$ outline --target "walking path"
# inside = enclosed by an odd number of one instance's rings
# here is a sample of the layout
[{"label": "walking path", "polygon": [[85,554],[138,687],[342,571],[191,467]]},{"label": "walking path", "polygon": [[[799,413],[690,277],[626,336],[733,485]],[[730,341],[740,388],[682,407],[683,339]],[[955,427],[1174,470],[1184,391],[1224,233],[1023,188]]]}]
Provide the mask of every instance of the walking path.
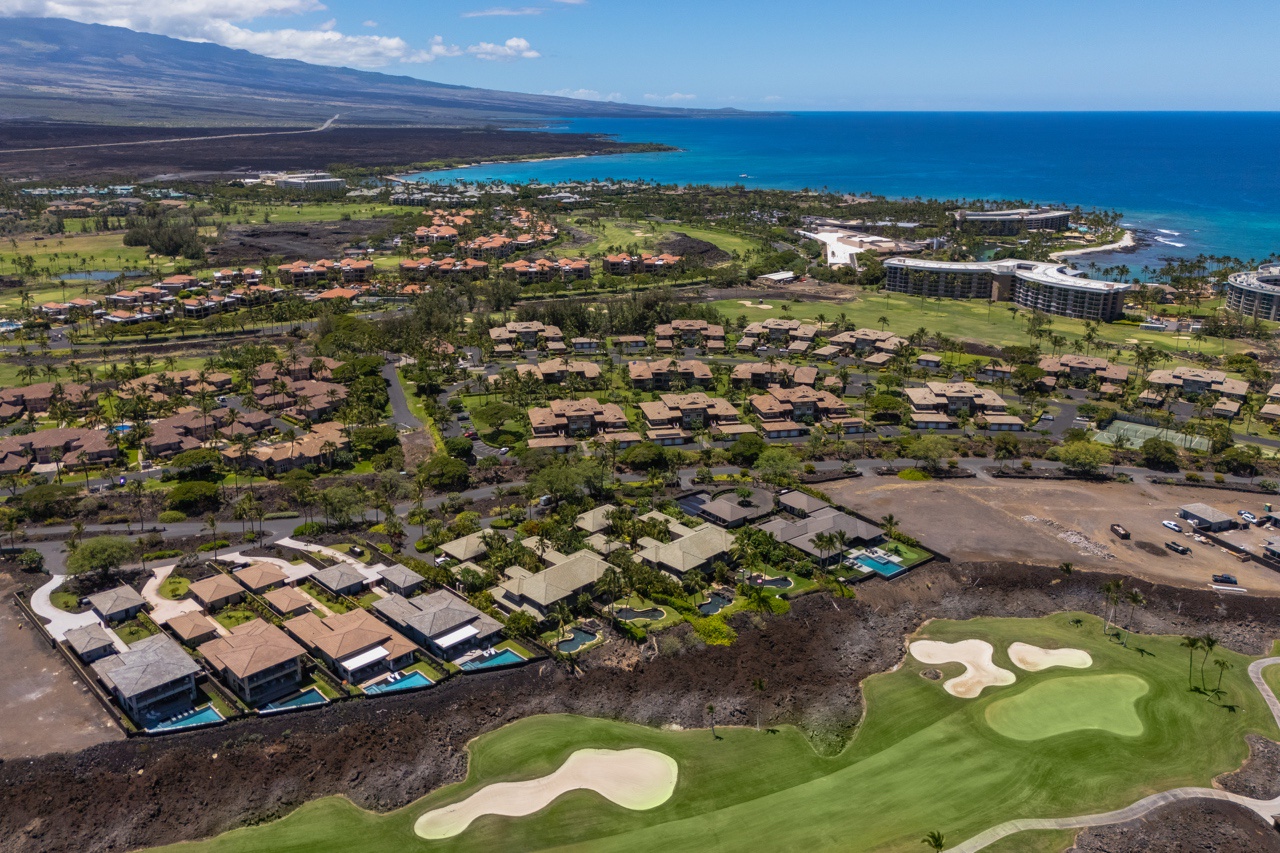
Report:
[{"label": "walking path", "polygon": [[159,588],[176,567],[171,565],[155,568],[152,577],[145,583],[141,595],[151,606],[150,616],[155,623],[162,625],[176,617],[186,613],[201,610],[200,605],[192,599],[171,600],[159,595]]},{"label": "walking path", "polygon": [[[1076,829],[1114,824],[1138,819],[1163,806],[1176,802],[1207,799],[1231,802],[1252,810],[1270,824],[1280,812],[1280,797],[1268,800],[1260,800],[1213,788],[1187,787],[1163,792],[1146,797],[1125,808],[1105,813],[1054,819],[1021,819],[1009,821],[987,830],[953,848],[953,853],[975,853],[1002,839],[1023,831]],[[1278,726],[1280,724],[1280,702],[1262,677],[1262,672],[1267,666],[1280,664],[1280,657],[1270,657],[1253,662],[1248,669],[1249,677],[1268,705]]]},{"label": "walking path", "polygon": [[101,624],[99,617],[91,610],[77,614],[64,611],[52,605],[51,595],[66,579],[67,575],[53,575],[49,581],[31,594],[30,605],[35,613],[48,621],[46,628],[55,640],[62,641],[67,631],[93,624]]}]

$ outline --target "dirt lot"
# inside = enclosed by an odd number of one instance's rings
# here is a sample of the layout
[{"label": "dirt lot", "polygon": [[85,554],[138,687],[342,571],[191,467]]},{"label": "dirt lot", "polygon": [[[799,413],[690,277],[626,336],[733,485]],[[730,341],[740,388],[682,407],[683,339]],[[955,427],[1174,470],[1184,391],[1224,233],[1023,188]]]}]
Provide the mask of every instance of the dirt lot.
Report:
[{"label": "dirt lot", "polygon": [[[841,748],[861,714],[860,679],[900,663],[906,636],[927,619],[1100,609],[1099,584],[1110,576],[1081,572],[1062,578],[1054,568],[1003,564],[931,565],[894,582],[873,581],[860,585],[857,599],[833,600],[821,593],[797,599],[790,613],[761,622],[749,613],[732,617],[741,634],[733,647],[702,647],[683,625],[642,649],[615,638],[585,657],[577,677],[549,663],[505,673],[455,679],[425,693],[343,705],[317,712],[239,722],[205,732],[97,745],[76,755],[50,755],[30,761],[0,763],[0,849],[16,851],[122,850],[201,837],[279,816],[316,797],[342,792],[361,806],[382,811],[403,805],[464,774],[467,740],[520,718],[546,712],[580,713],[650,724],[705,725],[705,706],[713,702],[725,723],[750,724],[761,700],[766,723],[797,723],[824,752]],[[1215,633],[1227,646],[1252,655],[1269,650],[1280,620],[1280,598],[1224,598],[1204,590],[1139,585],[1151,604],[1136,614],[1136,628],[1154,633]],[[1216,838],[1228,819],[1230,834],[1247,833],[1255,823],[1202,812],[1193,804],[1169,810],[1169,830],[1161,817],[1143,824],[1145,847],[1117,846],[1116,850],[1173,850],[1186,837]],[[759,677],[769,686],[759,699],[752,683]]]},{"label": "dirt lot", "polygon": [[11,577],[0,573],[0,667],[0,758],[5,761],[56,752],[72,752],[107,741],[123,739],[123,735],[89,693],[72,678],[72,671],[62,659],[26,621],[10,597],[15,587]]},{"label": "dirt lot", "polygon": [[[1065,562],[1123,572],[1157,582],[1202,587],[1216,573],[1231,573],[1251,592],[1280,596],[1280,575],[1255,563],[1242,563],[1218,547],[1200,543],[1162,527],[1162,520],[1177,520],[1175,510],[1180,506],[1200,501],[1233,514],[1240,508],[1262,511],[1256,496],[1210,489],[1132,484],[1096,484],[1073,481],[1038,481],[996,480],[985,476],[968,480],[909,482],[895,478],[865,477],[822,485],[827,495],[875,519],[893,513],[904,531],[957,560],[1007,560],[1021,562]],[[1227,534],[1226,539],[1256,546],[1275,532],[1255,529]],[[1163,547],[1166,541],[1179,541],[1193,550],[1183,557]],[[1117,522],[1130,531],[1131,540],[1119,540],[1108,528]]]},{"label": "dirt lot", "polygon": [[[225,134],[227,129],[123,127],[51,124],[0,124],[0,175],[34,178],[57,175],[58,180],[99,176],[126,176],[147,179],[158,174],[208,175],[255,171],[326,167],[333,164],[389,169],[444,159],[477,160],[539,154],[553,155],[619,153],[632,147],[597,135],[482,129],[336,127],[324,132],[283,136],[246,137],[79,149],[25,152],[5,150]],[[278,128],[236,128],[235,133],[270,132]]]}]

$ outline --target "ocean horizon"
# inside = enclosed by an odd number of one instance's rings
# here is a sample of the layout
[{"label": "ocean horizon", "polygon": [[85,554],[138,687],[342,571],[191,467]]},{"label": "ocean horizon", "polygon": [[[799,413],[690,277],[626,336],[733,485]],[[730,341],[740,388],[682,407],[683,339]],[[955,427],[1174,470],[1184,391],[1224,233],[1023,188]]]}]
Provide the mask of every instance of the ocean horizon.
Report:
[{"label": "ocean horizon", "polygon": [[1035,112],[921,112],[903,113],[787,112],[674,119],[580,119],[552,123],[552,129],[563,132],[608,134],[622,141],[665,143],[679,151],[491,164],[404,176],[412,180],[542,182],[600,179],[643,179],[672,184],[706,184],[794,190],[818,189],[901,198],[1010,200],[1121,211],[1125,225],[1138,233],[1143,243],[1135,252],[1091,254],[1077,259],[1077,264],[1127,264],[1137,273],[1144,266],[1159,266],[1163,258],[1218,254],[1256,260],[1280,252],[1280,112]]}]

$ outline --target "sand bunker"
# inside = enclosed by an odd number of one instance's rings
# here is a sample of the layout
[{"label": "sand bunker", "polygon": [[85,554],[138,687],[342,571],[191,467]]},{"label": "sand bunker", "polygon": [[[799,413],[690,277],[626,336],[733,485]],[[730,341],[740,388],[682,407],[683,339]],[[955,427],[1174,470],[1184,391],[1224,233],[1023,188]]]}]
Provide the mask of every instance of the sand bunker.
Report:
[{"label": "sand bunker", "polygon": [[965,673],[944,683],[943,687],[948,693],[961,698],[977,698],[985,688],[1013,684],[1016,680],[1014,673],[995,665],[992,659],[994,650],[991,644],[981,640],[972,639],[953,643],[925,640],[916,641],[910,644],[909,650],[912,656],[923,663],[934,665],[949,663],[960,663],[966,667]]},{"label": "sand bunker", "polygon": [[1032,672],[1036,672],[1055,667],[1064,667],[1082,669],[1092,666],[1092,659],[1087,651],[1072,648],[1046,649],[1023,643],[1015,642],[1009,646],[1008,653],[1013,663],[1021,669]]},{"label": "sand bunker", "polygon": [[748,300],[739,300],[739,304],[747,307],[751,307],[763,309],[772,309],[774,306],[770,304],[759,303]]},{"label": "sand bunker", "polygon": [[558,770],[542,778],[518,782],[495,783],[480,789],[463,801],[428,812],[419,817],[414,826],[415,834],[426,839],[444,839],[461,833],[475,820],[485,815],[517,817],[529,815],[544,808],[565,792],[582,789],[594,791],[615,804],[636,811],[652,809],[668,800],[674,791],[678,773],[677,763],[667,755],[647,749],[634,748],[624,750],[584,749],[574,752]]}]

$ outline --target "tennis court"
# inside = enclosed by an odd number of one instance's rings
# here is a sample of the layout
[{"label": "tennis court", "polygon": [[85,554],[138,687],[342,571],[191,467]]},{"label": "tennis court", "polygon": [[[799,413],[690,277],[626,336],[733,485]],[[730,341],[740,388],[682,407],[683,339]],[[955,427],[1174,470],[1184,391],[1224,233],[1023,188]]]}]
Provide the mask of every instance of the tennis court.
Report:
[{"label": "tennis court", "polygon": [[1117,437],[1122,435],[1126,438],[1128,448],[1137,449],[1149,438],[1156,437],[1161,438],[1181,447],[1198,451],[1207,451],[1210,447],[1210,441],[1202,436],[1189,436],[1179,433],[1176,429],[1144,424],[1115,420],[1108,425],[1106,430],[1095,434],[1094,440],[1105,444],[1114,445]]}]

